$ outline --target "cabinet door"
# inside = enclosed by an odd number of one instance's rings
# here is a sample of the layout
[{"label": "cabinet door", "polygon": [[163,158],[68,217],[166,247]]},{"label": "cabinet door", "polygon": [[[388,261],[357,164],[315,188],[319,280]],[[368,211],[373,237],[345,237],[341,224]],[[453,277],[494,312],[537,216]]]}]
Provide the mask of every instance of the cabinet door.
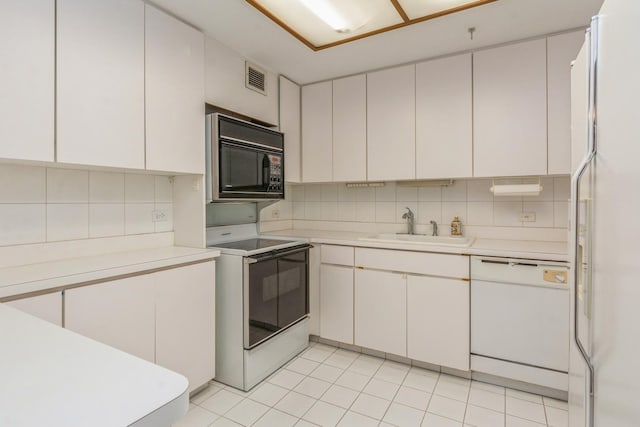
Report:
[{"label": "cabinet door", "polygon": [[367,74],[367,150],[368,180],[400,180],[415,179],[415,65],[408,65],[375,72]]},{"label": "cabinet door", "polygon": [[323,264],[320,270],[320,309],[321,313],[320,320],[320,337],[346,343],[353,344],[353,313],[354,307],[353,303],[354,285],[353,267],[336,266]]},{"label": "cabinet door", "polygon": [[589,115],[588,117],[589,94],[589,62],[588,64],[589,46],[584,43],[578,54],[571,71],[571,139],[572,143],[571,148],[571,174],[575,172],[585,157],[587,149]]},{"label": "cabinet door", "polygon": [[355,338],[355,345],[406,357],[406,334],[407,330],[406,305],[406,280],[402,274],[361,269],[355,269]]},{"label": "cabinet door", "polygon": [[470,337],[469,320],[469,282],[453,279],[409,275],[407,283],[407,354],[409,358],[465,371],[469,370],[469,359],[470,355],[469,344]]},{"label": "cabinet door", "polygon": [[0,86],[0,158],[46,161],[54,161],[54,94],[55,4],[54,0],[3,0],[0,4],[0,66],[1,73]]},{"label": "cabinet door", "polygon": [[424,62],[416,65],[416,179],[424,179],[462,177],[472,177],[472,74],[471,53],[447,58]]},{"label": "cabinet door", "polygon": [[365,181],[367,177],[367,129],[366,102],[367,96],[366,75],[362,74],[333,81],[333,181],[341,182],[350,181]]},{"label": "cabinet door", "polygon": [[157,289],[156,310],[156,363],[187,377],[189,381],[189,392],[205,384],[215,376],[215,263],[211,261],[155,273]]},{"label": "cabinet door", "polygon": [[7,302],[6,304],[24,312],[59,326],[62,326],[62,292],[51,293]]},{"label": "cabinet door", "polygon": [[583,30],[570,33],[549,37],[547,41],[548,115],[548,174],[569,174],[571,167],[571,62],[576,59],[579,50],[585,38]]},{"label": "cabinet door", "polygon": [[285,134],[285,164],[284,170],[286,182],[301,183],[301,128],[300,87],[281,75],[279,80],[280,90],[280,131]]},{"label": "cabinet door", "polygon": [[143,275],[72,289],[65,291],[65,328],[144,359],[151,362],[155,362],[155,326],[154,275]]},{"label": "cabinet door", "polygon": [[152,170],[204,174],[205,136],[204,69],[204,37],[202,33],[146,3],[145,8],[145,60],[146,156],[146,168]]},{"label": "cabinet door", "polygon": [[474,96],[474,177],[536,175],[547,174],[547,129],[546,40],[541,39],[477,52],[473,54]]},{"label": "cabinet door", "polygon": [[61,162],[94,165],[144,169],[144,2],[136,0],[57,0],[57,127],[57,160]]},{"label": "cabinet door", "polygon": [[317,245],[309,249],[309,312],[310,316],[309,329],[310,334],[318,336],[320,335],[320,246]]},{"label": "cabinet door", "polygon": [[303,182],[332,182],[332,164],[333,160],[332,149],[332,81],[302,86],[302,172]]}]

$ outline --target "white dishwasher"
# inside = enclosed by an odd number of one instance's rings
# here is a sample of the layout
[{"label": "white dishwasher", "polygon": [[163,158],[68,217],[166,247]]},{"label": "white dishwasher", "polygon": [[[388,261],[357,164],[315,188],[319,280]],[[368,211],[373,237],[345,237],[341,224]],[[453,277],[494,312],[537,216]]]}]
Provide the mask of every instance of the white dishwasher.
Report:
[{"label": "white dishwasher", "polygon": [[566,263],[559,262],[476,256],[471,256],[471,371],[479,372],[559,390],[566,391],[568,386],[569,326],[570,295],[567,280],[568,267]]}]

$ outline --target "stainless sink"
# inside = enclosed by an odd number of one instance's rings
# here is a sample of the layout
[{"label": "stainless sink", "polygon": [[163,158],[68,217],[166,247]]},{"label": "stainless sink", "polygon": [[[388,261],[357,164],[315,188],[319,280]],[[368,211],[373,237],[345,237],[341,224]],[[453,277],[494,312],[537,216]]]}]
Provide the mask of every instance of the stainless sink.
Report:
[{"label": "stainless sink", "polygon": [[399,243],[424,244],[446,246],[468,247],[473,243],[474,239],[473,237],[454,236],[441,236],[398,234],[384,233],[372,236],[359,238],[359,240],[364,241],[378,242]]}]

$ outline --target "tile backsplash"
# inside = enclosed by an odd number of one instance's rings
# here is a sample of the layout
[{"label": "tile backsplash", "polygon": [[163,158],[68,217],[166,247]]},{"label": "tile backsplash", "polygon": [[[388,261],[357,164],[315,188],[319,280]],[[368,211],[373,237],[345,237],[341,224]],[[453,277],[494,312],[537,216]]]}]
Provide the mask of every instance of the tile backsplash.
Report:
[{"label": "tile backsplash", "polygon": [[0,164],[0,246],[153,233],[173,231],[173,186],[171,177],[137,174]]},{"label": "tile backsplash", "polygon": [[[387,182],[384,187],[347,188],[344,184],[316,184],[292,185],[285,200],[262,211],[262,221],[274,221],[273,210],[279,210],[278,219],[283,220],[304,221],[307,226],[309,221],[348,222],[378,224],[396,224],[399,232],[406,221],[401,218],[407,206],[415,213],[417,223],[424,233],[432,219],[439,224],[443,233],[448,233],[449,225],[454,216],[458,216],[465,226],[482,227],[506,227],[566,229],[568,224],[569,177],[547,177],[540,179],[543,190],[538,197],[494,197],[490,190],[492,179],[455,180],[453,185],[444,187],[403,187],[394,182]],[[535,213],[535,222],[521,222],[521,213]],[[519,183],[532,181],[516,179],[507,180],[501,179],[497,183]]]}]

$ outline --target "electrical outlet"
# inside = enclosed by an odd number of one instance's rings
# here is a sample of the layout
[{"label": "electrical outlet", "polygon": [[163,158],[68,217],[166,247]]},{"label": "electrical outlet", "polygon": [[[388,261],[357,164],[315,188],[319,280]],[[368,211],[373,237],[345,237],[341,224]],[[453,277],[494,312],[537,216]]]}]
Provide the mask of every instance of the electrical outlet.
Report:
[{"label": "electrical outlet", "polygon": [[280,218],[280,211],[278,207],[274,207],[271,212],[271,216],[273,219],[277,219]]},{"label": "electrical outlet", "polygon": [[168,216],[166,210],[160,209],[152,211],[152,218],[153,222],[163,222],[168,220]]},{"label": "electrical outlet", "polygon": [[520,215],[520,221],[523,222],[535,222],[536,220],[536,213],[534,212],[522,212]]}]

